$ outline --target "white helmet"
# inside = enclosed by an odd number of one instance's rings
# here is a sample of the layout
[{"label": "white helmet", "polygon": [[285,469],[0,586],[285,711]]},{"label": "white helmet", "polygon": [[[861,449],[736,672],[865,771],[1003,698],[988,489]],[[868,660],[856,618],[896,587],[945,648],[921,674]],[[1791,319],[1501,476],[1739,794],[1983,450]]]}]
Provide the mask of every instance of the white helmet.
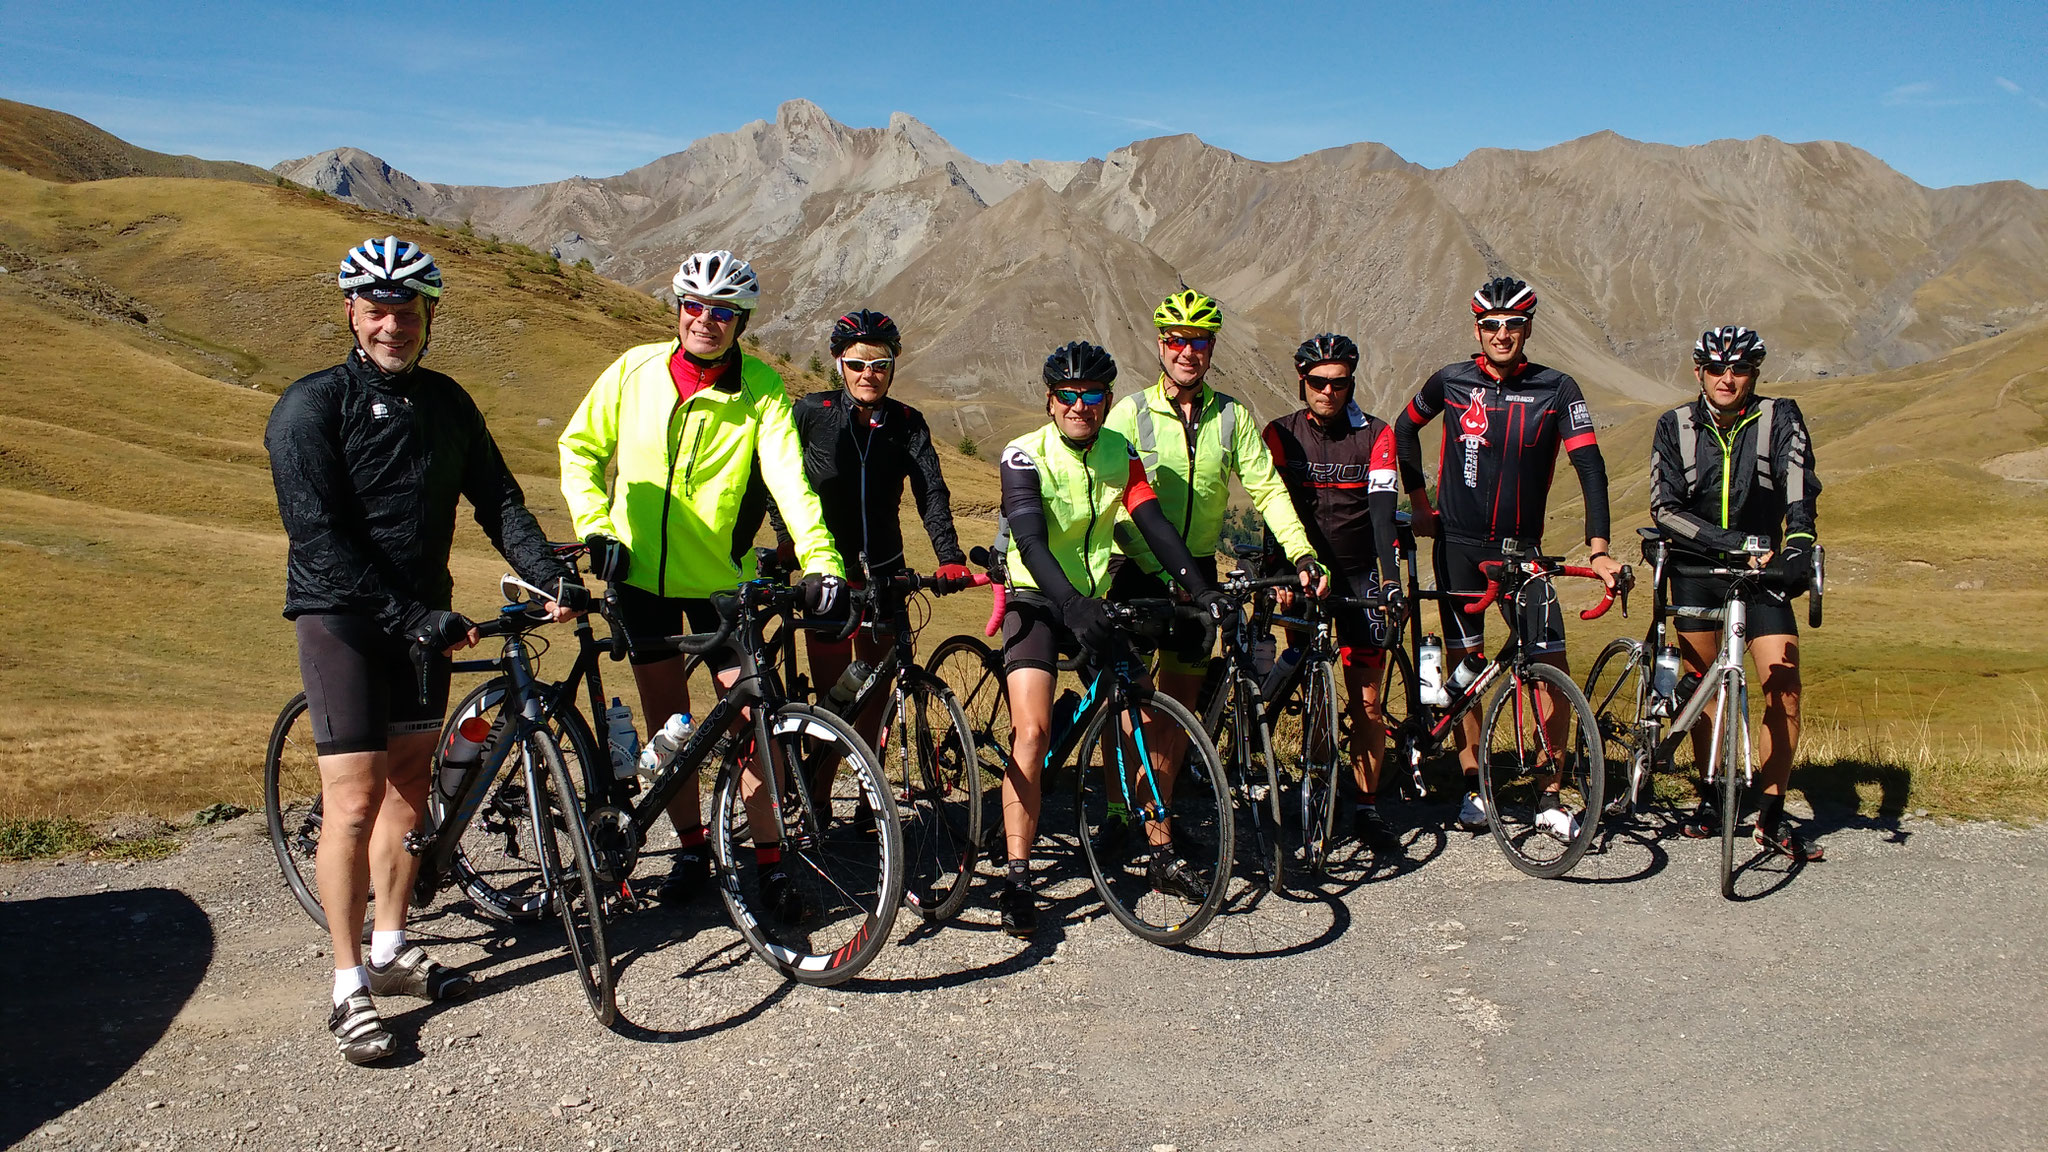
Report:
[{"label": "white helmet", "polygon": [[351,297],[361,294],[385,302],[402,302],[422,294],[435,301],[443,294],[442,278],[434,259],[423,249],[410,242],[388,236],[382,240],[371,238],[349,251],[341,261],[338,276],[338,287]]},{"label": "white helmet", "polygon": [[749,263],[724,250],[694,253],[683,261],[671,285],[678,298],[686,295],[709,301],[716,301],[751,312],[758,305],[759,281]]}]

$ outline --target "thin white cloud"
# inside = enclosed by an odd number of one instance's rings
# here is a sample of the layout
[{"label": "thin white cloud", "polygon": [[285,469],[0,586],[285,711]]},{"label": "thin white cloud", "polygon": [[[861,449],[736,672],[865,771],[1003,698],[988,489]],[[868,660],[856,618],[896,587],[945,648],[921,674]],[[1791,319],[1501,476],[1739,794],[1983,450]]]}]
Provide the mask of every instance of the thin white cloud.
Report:
[{"label": "thin white cloud", "polygon": [[1126,124],[1138,128],[1169,133],[1182,131],[1170,125],[1156,120],[1131,117],[1068,104],[1022,93],[1008,93],[1013,99],[1038,104],[1072,113]]},{"label": "thin white cloud", "polygon": [[1885,93],[1881,103],[1888,107],[1944,108],[1964,105],[1976,102],[1944,94],[1938,85],[1930,81],[1919,81],[1896,86]]},{"label": "thin white cloud", "polygon": [[2004,77],[1994,77],[1995,83],[2009,94],[2024,99],[2036,107],[2048,111],[2048,100],[2032,93],[2022,86]]}]

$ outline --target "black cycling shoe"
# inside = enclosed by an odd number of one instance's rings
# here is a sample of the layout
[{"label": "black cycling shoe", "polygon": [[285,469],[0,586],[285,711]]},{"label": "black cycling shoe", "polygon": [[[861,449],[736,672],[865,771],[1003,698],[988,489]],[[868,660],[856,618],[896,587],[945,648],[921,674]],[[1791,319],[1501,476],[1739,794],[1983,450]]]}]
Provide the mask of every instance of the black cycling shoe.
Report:
[{"label": "black cycling shoe", "polygon": [[1202,904],[1209,898],[1209,885],[1196,868],[1180,856],[1161,853],[1154,855],[1148,868],[1148,880],[1155,890],[1178,896],[1192,903]]},{"label": "black cycling shoe", "polygon": [[784,923],[794,923],[802,920],[804,912],[802,896],[793,877],[785,868],[777,864],[762,876],[759,884],[760,894],[768,912],[774,918]]},{"label": "black cycling shoe", "polygon": [[419,945],[413,944],[406,947],[387,964],[380,966],[373,962],[366,965],[370,992],[377,996],[404,995],[435,1001],[457,998],[467,994],[473,986],[470,975],[434,962]]},{"label": "black cycling shoe", "polygon": [[1713,804],[1702,802],[1680,827],[1681,835],[1691,839],[1709,839],[1719,835],[1721,826],[1721,815]]},{"label": "black cycling shoe", "polygon": [[1755,842],[1764,849],[1784,855],[1798,862],[1819,862],[1825,859],[1824,850],[1818,843],[1810,841],[1793,830],[1789,822],[1782,821],[1775,832],[1768,832],[1759,824],[1754,831]]},{"label": "black cycling shoe", "polygon": [[709,889],[709,867],[701,848],[681,849],[675,856],[670,873],[653,891],[654,898],[665,904],[687,904],[695,901]]},{"label": "black cycling shoe", "polygon": [[1038,925],[1038,914],[1034,897],[1028,888],[1017,885],[1007,885],[998,898],[1002,929],[1007,934],[1018,937],[1028,937],[1035,933]]},{"label": "black cycling shoe", "polygon": [[1397,856],[1405,854],[1405,846],[1399,837],[1384,820],[1375,807],[1361,807],[1354,812],[1353,829],[1355,838],[1374,855]]}]

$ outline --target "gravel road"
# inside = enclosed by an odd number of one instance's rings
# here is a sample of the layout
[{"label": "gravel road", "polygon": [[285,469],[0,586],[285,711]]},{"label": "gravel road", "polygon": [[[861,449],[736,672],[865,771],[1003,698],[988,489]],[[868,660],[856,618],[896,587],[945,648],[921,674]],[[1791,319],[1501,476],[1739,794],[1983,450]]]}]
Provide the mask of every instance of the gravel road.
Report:
[{"label": "gravel road", "polygon": [[[590,1019],[552,924],[503,935],[450,897],[415,922],[415,937],[484,978],[479,996],[450,1006],[387,1001],[407,1056],[379,1069],[344,1067],[324,1029],[331,959],[277,878],[259,816],[200,831],[183,853],[155,863],[0,864],[0,1144],[41,1148],[1016,1149],[1642,1148],[2042,1148],[2048,1136],[2048,830],[1925,822],[1834,830],[1824,865],[1750,870],[1742,903],[1723,902],[1713,884],[1713,845],[1624,836],[1567,882],[1534,882],[1510,870],[1489,839],[1417,827],[1407,868],[1366,873],[1353,862],[1320,899],[1274,900],[1226,914],[1187,952],[1147,946],[1101,915],[1065,857],[1049,858],[1047,929],[1029,946],[1001,935],[985,906],[936,931],[901,918],[898,937],[857,982],[832,990],[783,985],[751,957],[715,909],[647,911],[616,926],[625,1024],[608,1033]],[[1436,809],[1396,809],[1418,824]]]}]

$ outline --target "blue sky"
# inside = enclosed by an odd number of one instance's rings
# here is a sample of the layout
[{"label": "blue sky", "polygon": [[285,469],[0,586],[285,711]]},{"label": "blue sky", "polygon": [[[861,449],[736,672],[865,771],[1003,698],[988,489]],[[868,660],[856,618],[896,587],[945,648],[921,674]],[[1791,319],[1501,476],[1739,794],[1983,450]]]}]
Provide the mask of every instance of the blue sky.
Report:
[{"label": "blue sky", "polygon": [[1929,186],[2018,178],[2048,188],[2048,26],[2039,3],[1829,3],[1726,5],[1633,3],[1177,4],[610,4],[600,8],[532,3],[116,4],[97,0],[0,0],[0,96],[69,111],[149,149],[268,164],[345,144],[364,148],[423,180],[501,184],[614,174],[809,97],[842,123],[873,127],[906,110],[979,159],[1085,159],[1147,136],[1185,132],[1261,160],[1364,140],[1379,141],[1420,164],[1445,166],[1477,147],[1538,148],[1603,129],[1674,145],[1753,135],[1849,141]]}]

